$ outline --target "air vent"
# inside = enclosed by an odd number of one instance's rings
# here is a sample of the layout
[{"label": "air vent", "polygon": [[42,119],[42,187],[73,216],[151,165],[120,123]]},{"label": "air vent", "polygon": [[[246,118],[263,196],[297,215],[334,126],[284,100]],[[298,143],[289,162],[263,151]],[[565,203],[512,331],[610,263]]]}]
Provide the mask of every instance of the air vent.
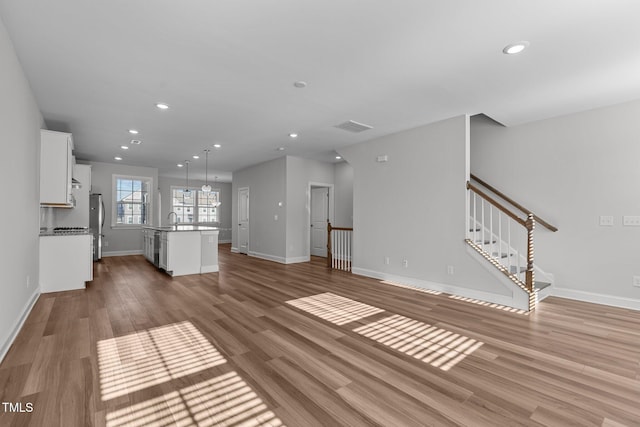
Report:
[{"label": "air vent", "polygon": [[356,133],[372,129],[372,126],[360,123],[351,120],[346,122],[345,122],[335,126],[336,128],[343,129],[343,130],[351,132]]}]

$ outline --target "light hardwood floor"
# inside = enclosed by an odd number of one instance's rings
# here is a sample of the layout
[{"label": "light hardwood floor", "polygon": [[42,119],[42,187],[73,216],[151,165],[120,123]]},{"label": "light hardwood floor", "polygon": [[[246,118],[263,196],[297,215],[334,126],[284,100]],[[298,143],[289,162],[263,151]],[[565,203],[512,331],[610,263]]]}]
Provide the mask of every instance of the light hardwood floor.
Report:
[{"label": "light hardwood floor", "polygon": [[528,314],[436,293],[423,292],[345,273],[328,271],[320,258],[304,264],[284,265],[230,253],[228,244],[220,247],[220,272],[172,279],[156,270],[140,256],[106,258],[96,266],[95,279],[86,290],[42,295],[0,368],[0,401],[33,404],[33,412],[16,413],[0,409],[0,426],[167,426],[172,425],[405,426],[448,425],[489,426],[523,425],[640,426],[640,312],[553,298],[546,299],[535,312]]}]

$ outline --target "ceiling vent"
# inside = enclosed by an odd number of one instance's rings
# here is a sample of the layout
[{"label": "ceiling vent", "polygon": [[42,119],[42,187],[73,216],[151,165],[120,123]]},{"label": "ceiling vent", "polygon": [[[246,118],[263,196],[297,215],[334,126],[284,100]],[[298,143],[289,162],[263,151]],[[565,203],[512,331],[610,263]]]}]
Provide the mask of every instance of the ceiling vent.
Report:
[{"label": "ceiling vent", "polygon": [[335,126],[336,128],[343,129],[343,130],[351,132],[356,133],[372,129],[372,126],[356,122],[352,120],[345,122]]}]

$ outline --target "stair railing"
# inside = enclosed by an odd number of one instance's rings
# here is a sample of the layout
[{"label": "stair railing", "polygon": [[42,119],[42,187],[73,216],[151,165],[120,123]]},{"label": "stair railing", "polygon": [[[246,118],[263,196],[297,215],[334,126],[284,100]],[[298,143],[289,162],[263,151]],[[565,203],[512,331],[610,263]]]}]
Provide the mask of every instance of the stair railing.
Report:
[{"label": "stair railing", "polygon": [[[553,226],[491,186],[485,183],[472,175],[473,179],[517,209],[511,209],[484,190],[471,182],[467,182],[470,209],[468,217],[467,237],[465,241],[473,248],[514,282],[529,293],[529,308],[533,309],[535,302],[534,241],[534,230],[538,223],[553,231],[558,229]],[[520,215],[514,211],[519,209]]]},{"label": "stair railing", "polygon": [[345,271],[351,271],[352,251],[352,242],[353,228],[341,227],[333,227],[329,221],[328,223],[327,230],[328,234],[327,245],[327,266],[330,268]]}]

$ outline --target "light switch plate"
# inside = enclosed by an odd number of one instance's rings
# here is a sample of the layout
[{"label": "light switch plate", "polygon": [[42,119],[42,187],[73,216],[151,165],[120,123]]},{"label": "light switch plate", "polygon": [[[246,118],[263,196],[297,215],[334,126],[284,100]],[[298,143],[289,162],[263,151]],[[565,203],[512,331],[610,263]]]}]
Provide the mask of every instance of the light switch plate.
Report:
[{"label": "light switch plate", "polygon": [[614,224],[614,217],[612,216],[600,216],[599,219],[599,225],[602,226],[613,226]]},{"label": "light switch plate", "polygon": [[623,216],[623,225],[626,226],[640,226],[640,216]]}]

